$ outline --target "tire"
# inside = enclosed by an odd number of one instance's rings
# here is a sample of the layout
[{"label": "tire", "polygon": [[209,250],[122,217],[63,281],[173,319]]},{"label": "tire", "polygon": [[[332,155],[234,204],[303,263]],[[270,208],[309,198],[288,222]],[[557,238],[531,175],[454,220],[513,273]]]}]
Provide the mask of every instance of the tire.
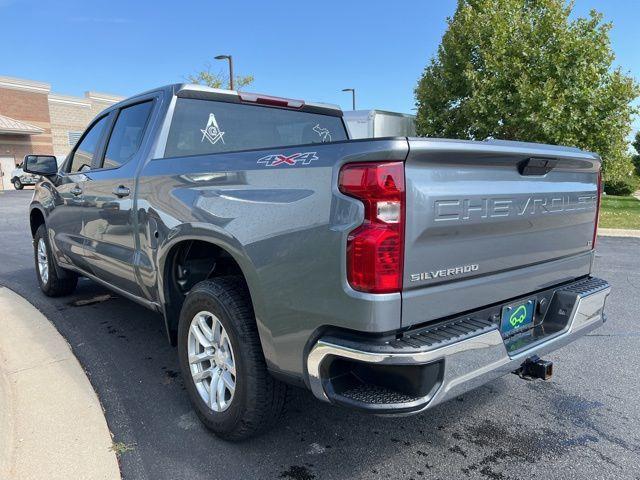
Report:
[{"label": "tire", "polygon": [[[275,423],[283,412],[286,401],[288,387],[271,376],[267,369],[259,338],[252,306],[245,282],[241,277],[221,277],[197,283],[187,295],[181,310],[178,331],[178,350],[181,373],[192,404],[203,424],[221,439],[232,441],[245,440],[266,430]],[[235,389],[228,405],[223,411],[214,411],[220,405],[209,406],[212,402],[203,397],[202,390],[207,390],[207,380],[203,380],[197,386],[191,368],[205,370],[206,362],[193,366],[189,364],[189,349],[193,347],[195,335],[188,336],[192,325],[198,315],[204,313],[204,317],[211,318],[212,328],[218,320],[230,344],[235,373],[234,378]],[[218,366],[211,361],[209,369],[213,371]],[[208,385],[214,384],[212,379],[217,378],[213,372]],[[226,375],[226,367],[221,367],[222,375]],[[219,346],[221,353],[230,349]],[[231,392],[223,390],[223,398]],[[215,318],[206,316],[211,313]]]},{"label": "tire", "polygon": [[[47,296],[54,297],[67,295],[73,292],[77,285],[78,275],[73,272],[57,267],[51,249],[45,225],[43,224],[38,228],[34,237],[34,254],[36,274],[41,289]],[[40,257],[39,249],[42,244],[46,253],[46,259]],[[43,269],[40,265],[40,259],[46,264],[46,275],[43,274]]]},{"label": "tire", "polygon": [[16,190],[22,190],[24,186],[23,185],[20,180],[16,178],[13,183]]}]

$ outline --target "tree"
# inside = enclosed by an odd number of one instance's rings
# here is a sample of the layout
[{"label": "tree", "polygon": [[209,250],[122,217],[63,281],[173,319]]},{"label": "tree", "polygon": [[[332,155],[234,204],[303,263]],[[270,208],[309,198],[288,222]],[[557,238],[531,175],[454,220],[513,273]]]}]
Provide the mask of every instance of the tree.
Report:
[{"label": "tree", "polygon": [[[203,70],[187,77],[188,81],[192,83],[204,85],[214,88],[229,88],[229,75],[221,72],[215,73],[211,71],[211,65],[207,64]],[[251,74],[246,76],[235,76],[234,81],[234,88],[238,90],[254,82],[254,78]]]},{"label": "tree", "polygon": [[633,156],[633,162],[635,167],[636,173],[636,175],[640,176],[640,131],[637,131],[634,140],[632,143],[632,147],[633,146],[637,154]]},{"label": "tree", "polygon": [[629,178],[633,169],[630,156],[627,150],[632,116],[637,112],[631,103],[640,93],[637,83],[618,68],[613,68],[614,55],[609,40],[610,23],[605,23],[601,14],[592,10],[587,18],[569,19],[574,4],[559,0],[459,0],[456,12],[451,18],[436,55],[425,69],[416,89],[417,127],[419,135],[474,139],[480,140],[489,137],[575,146],[596,152],[602,157],[605,177],[611,180]]}]

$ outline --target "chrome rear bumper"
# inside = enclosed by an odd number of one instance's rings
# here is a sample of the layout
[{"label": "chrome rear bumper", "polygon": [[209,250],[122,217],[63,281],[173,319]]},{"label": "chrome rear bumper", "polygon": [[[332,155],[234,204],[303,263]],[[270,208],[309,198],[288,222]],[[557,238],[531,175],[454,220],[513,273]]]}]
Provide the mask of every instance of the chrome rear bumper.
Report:
[{"label": "chrome rear bumper", "polygon": [[[497,325],[492,329],[486,329],[477,335],[441,346],[394,352],[368,350],[366,343],[354,349],[352,345],[342,345],[335,338],[318,340],[308,355],[307,364],[310,387],[314,395],[321,400],[338,403],[331,393],[334,389],[328,384],[326,363],[336,359],[345,359],[372,365],[422,365],[440,361],[443,366],[438,384],[427,394],[408,403],[387,404],[377,412],[388,414],[407,414],[419,412],[455,397],[517,369],[528,357],[545,355],[575,340],[602,325],[605,320],[604,306],[611,289],[606,282],[596,279],[601,282],[598,289],[583,288],[575,293],[575,299],[571,312],[565,312],[567,319],[563,321],[563,327],[551,335],[543,336],[536,342],[512,353],[508,351]],[[561,289],[565,293],[575,287],[570,285]]]}]

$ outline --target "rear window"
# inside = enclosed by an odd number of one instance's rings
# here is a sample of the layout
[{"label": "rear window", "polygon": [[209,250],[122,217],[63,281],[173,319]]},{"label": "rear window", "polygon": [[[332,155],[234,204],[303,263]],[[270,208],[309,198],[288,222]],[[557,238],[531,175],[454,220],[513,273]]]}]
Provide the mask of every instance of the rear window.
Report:
[{"label": "rear window", "polygon": [[279,147],[346,140],[347,136],[342,120],[338,117],[298,111],[251,105],[194,99],[180,98],[177,102],[168,137],[164,157],[183,156],[275,147]]}]

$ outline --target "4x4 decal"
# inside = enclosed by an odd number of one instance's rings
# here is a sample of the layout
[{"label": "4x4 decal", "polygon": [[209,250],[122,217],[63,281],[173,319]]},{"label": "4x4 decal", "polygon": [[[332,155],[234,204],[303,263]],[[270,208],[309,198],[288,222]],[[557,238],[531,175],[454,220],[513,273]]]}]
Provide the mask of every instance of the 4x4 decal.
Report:
[{"label": "4x4 decal", "polygon": [[265,156],[258,159],[257,163],[269,167],[284,165],[295,165],[299,164],[308,165],[313,161],[319,158],[316,154],[316,152],[306,152],[302,153],[295,153],[291,155],[275,154]]}]

